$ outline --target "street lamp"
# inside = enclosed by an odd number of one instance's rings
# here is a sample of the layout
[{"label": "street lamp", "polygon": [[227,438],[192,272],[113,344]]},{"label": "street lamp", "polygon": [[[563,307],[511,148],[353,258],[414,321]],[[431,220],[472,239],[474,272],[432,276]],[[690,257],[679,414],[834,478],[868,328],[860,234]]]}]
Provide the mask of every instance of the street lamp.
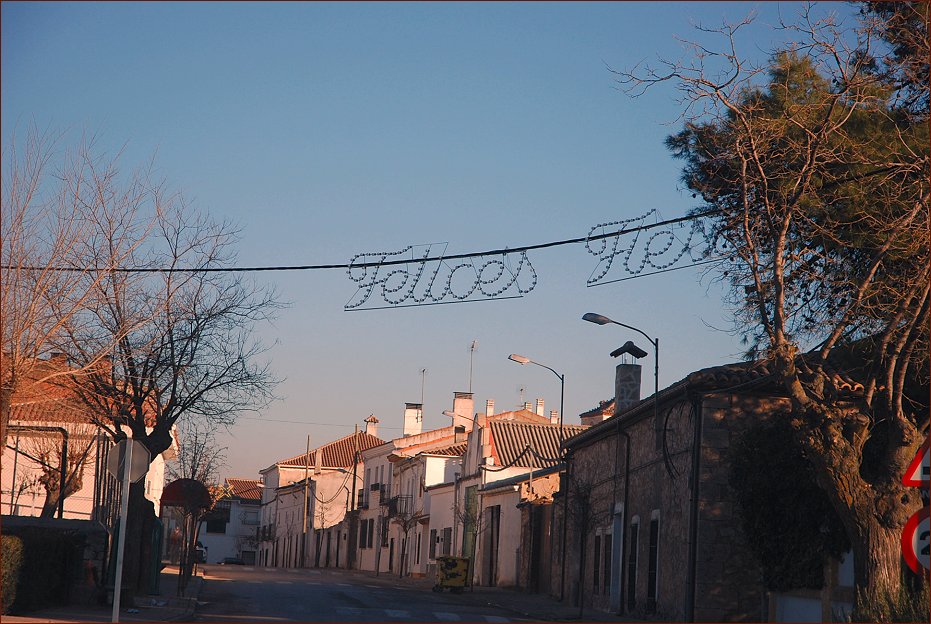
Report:
[{"label": "street lamp", "polygon": [[[654,413],[654,427],[657,427],[658,413],[658,376],[659,366],[658,362],[659,346],[659,339],[653,339],[643,331],[635,327],[615,321],[602,315],[594,313],[587,313],[583,315],[582,319],[599,325],[615,324],[636,332],[640,334],[647,339],[654,349],[654,395],[653,399]],[[614,358],[626,353],[638,359],[648,354],[633,343],[633,342],[628,341],[621,347],[610,354]]]},{"label": "street lamp", "polygon": [[561,385],[559,419],[559,431],[560,445],[563,441],[563,428],[564,398],[565,375],[559,373],[550,367],[530,359],[524,356],[516,354],[510,354],[508,359],[522,365],[533,364],[544,368],[554,373],[560,380]]}]

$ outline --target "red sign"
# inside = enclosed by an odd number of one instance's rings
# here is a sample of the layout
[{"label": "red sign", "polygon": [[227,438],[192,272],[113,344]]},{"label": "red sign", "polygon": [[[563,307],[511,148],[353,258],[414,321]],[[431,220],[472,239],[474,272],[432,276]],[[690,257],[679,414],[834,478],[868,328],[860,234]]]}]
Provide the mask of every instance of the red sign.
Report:
[{"label": "red sign", "polygon": [[929,550],[931,550],[931,514],[928,507],[924,507],[913,514],[906,524],[902,534],[901,546],[903,556],[907,564],[915,573],[919,573],[922,566],[926,570],[931,569],[929,562]]},{"label": "red sign", "polygon": [[928,438],[921,447],[909,466],[902,478],[902,483],[907,486],[922,487],[927,487],[931,482],[931,449],[929,445],[931,438]]}]

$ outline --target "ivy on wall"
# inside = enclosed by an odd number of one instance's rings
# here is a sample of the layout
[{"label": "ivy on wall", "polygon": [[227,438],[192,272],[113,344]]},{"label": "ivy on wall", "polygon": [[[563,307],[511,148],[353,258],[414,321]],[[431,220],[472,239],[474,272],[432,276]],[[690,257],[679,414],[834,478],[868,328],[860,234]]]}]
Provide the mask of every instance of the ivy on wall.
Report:
[{"label": "ivy on wall", "polygon": [[824,578],[824,566],[829,557],[838,558],[851,547],[839,518],[826,495],[817,485],[807,461],[793,439],[792,431],[784,418],[774,421],[750,427],[731,447],[731,466],[729,481],[737,496],[737,510],[750,546],[763,568],[764,582],[769,590],[784,591],[800,588],[821,589]]}]

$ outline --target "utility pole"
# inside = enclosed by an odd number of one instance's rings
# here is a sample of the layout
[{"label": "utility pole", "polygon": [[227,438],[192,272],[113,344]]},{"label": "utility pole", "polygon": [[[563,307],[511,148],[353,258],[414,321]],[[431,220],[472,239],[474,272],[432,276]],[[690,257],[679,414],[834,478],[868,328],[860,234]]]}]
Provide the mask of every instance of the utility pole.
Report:
[{"label": "utility pole", "polygon": [[308,523],[308,488],[309,468],[310,436],[308,433],[307,438],[305,461],[304,483],[303,494],[302,532],[301,549],[301,568],[306,567],[306,542]]},{"label": "utility pole", "polygon": [[473,364],[474,353],[477,347],[477,340],[473,340],[470,347],[470,358],[469,381],[469,391],[471,394],[472,390]]}]

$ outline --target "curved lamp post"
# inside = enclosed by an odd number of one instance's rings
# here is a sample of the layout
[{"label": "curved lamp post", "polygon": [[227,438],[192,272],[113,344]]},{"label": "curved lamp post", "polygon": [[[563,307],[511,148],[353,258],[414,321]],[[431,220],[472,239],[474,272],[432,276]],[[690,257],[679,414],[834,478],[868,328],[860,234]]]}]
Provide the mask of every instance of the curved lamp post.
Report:
[{"label": "curved lamp post", "polygon": [[560,397],[559,424],[559,436],[561,446],[563,441],[563,426],[565,375],[559,373],[552,368],[543,364],[534,361],[524,356],[516,354],[512,354],[507,358],[522,365],[533,364],[546,369],[552,372],[559,378],[561,386]]},{"label": "curved lamp post", "polygon": [[[640,334],[647,339],[654,349],[654,397],[653,401],[654,409],[654,427],[656,422],[658,411],[658,377],[659,365],[658,361],[659,347],[659,339],[654,339],[638,328],[622,323],[613,320],[600,314],[591,313],[587,313],[583,315],[582,319],[599,325],[615,324],[636,332]],[[613,358],[625,353],[629,354],[638,359],[645,356],[646,352],[639,348],[633,342],[629,341],[622,346],[610,354]]]}]

